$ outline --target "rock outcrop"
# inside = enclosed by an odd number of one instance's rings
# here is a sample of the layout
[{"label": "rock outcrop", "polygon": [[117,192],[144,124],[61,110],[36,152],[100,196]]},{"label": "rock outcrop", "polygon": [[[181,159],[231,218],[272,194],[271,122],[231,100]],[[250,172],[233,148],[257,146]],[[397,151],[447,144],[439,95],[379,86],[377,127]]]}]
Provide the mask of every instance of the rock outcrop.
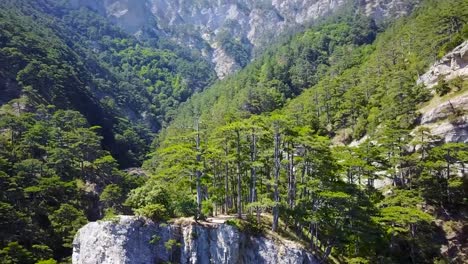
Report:
[{"label": "rock outcrop", "polygon": [[440,60],[431,66],[431,68],[423,75],[419,78],[418,83],[420,84],[424,84],[426,87],[431,88],[437,85],[439,78],[443,78],[448,81],[460,76],[468,79],[468,41],[466,41],[457,47],[452,51],[446,55]]},{"label": "rock outcrop", "polygon": [[[71,0],[75,6],[87,6],[96,10],[108,17],[127,31],[133,34],[139,35],[146,30],[158,35],[162,35],[170,38],[182,45],[197,50],[213,62],[218,77],[222,78],[244,66],[249,61],[241,61],[235,54],[248,54],[250,59],[261,52],[264,47],[286,32],[294,32],[318,19],[334,12],[347,5],[351,8],[359,8],[366,14],[378,20],[405,14],[417,4],[419,0],[406,1],[398,0],[281,0],[209,0],[199,1],[165,0]],[[230,49],[221,44],[226,42],[226,37],[231,42]],[[233,46],[238,50],[234,51],[230,50]]]},{"label": "rock outcrop", "polygon": [[438,136],[445,142],[459,142],[468,143],[468,93],[452,98],[433,107],[429,107],[422,110],[421,125],[422,125],[430,129],[433,136]]},{"label": "rock outcrop", "polygon": [[130,263],[147,264],[171,262],[180,263],[300,263],[320,263],[317,259],[301,246],[296,243],[280,239],[275,239],[264,236],[253,236],[241,232],[235,227],[225,224],[209,224],[203,225],[192,222],[178,225],[174,224],[158,224],[143,218],[132,216],[121,216],[113,221],[92,222],[81,228],[74,239],[72,260],[74,264],[119,264]]},{"label": "rock outcrop", "polygon": [[[468,92],[462,92],[454,96],[449,94],[446,98],[435,97],[428,105],[420,110],[422,115],[420,124],[430,129],[432,134],[441,138],[446,142],[461,142],[468,143]],[[464,80],[468,79],[468,42],[467,40],[437,62],[431,66],[427,72],[419,78],[418,83],[423,84],[430,89],[435,86],[442,77],[446,82],[460,76]]]}]

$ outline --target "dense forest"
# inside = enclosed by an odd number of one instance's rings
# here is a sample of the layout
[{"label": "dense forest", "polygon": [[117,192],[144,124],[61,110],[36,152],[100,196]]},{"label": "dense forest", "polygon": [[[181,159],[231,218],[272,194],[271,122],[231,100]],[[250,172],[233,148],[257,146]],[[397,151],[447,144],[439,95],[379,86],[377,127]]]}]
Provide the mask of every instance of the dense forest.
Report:
[{"label": "dense forest", "polygon": [[[200,54],[157,35],[140,38],[129,35],[92,10],[72,8],[66,0],[5,0],[0,3],[0,237],[0,263],[70,263],[73,236],[79,228],[89,221],[112,219],[119,214],[138,214],[160,222],[179,217],[194,217],[198,221],[219,213],[239,216],[227,223],[253,234],[272,232],[302,243],[326,263],[463,263],[457,253],[441,254],[441,246],[447,244],[445,231],[466,224],[468,147],[466,143],[446,143],[420,124],[420,108],[435,98],[442,100],[467,92],[468,81],[460,78],[446,82],[442,80],[431,90],[416,82],[431,64],[468,38],[468,3],[463,0],[425,1],[409,16],[380,24],[353,9],[344,10],[267,49],[250,64],[241,42],[224,37],[222,42],[245,69],[215,83],[212,67]],[[150,176],[134,175],[121,169],[142,165]],[[452,122],[462,122],[467,113],[456,110],[450,117]]]},{"label": "dense forest", "polygon": [[[382,28],[366,17],[352,14],[335,17],[292,38],[286,44],[273,47],[242,71],[196,95],[183,105],[175,120],[154,142],[155,152],[145,165],[154,175],[144,186],[131,192],[128,202],[141,214],[156,217],[195,214],[199,217],[215,214],[248,215],[249,221],[232,223],[259,233],[269,224],[269,229],[305,240],[316,253],[326,259],[331,256],[338,262],[365,263],[446,263],[438,248],[444,243],[442,227],[434,225],[434,219],[443,215],[462,215],[466,204],[467,179],[459,176],[464,173],[468,155],[468,146],[463,143],[444,143],[426,128],[418,126],[419,108],[435,96],[442,98],[466,91],[467,82],[457,78],[447,85],[448,93],[435,86],[434,93],[416,82],[430,64],[468,38],[468,5],[463,1],[427,1],[414,14]],[[452,120],[461,120],[466,113],[455,113]],[[383,190],[375,187],[383,182],[390,182]],[[359,144],[347,145],[362,138]]]},{"label": "dense forest", "polygon": [[75,9],[66,1],[47,0],[39,1],[6,1],[0,2],[0,135],[0,184],[1,192],[0,263],[34,263],[43,260],[47,263],[56,263],[52,260],[70,262],[73,235],[86,222],[101,219],[106,209],[122,203],[130,190],[140,185],[145,179],[130,175],[118,169],[141,165],[155,132],[172,119],[177,106],[195,92],[204,89],[213,79],[214,74],[209,64],[197,54],[165,39],[154,37],[139,39],[129,35],[93,11],[85,8]]},{"label": "dense forest", "polygon": [[103,146],[117,158],[123,167],[141,165],[153,134],[171,119],[179,103],[185,101],[193,93],[202,89],[212,81],[214,75],[208,63],[196,54],[165,39],[149,38],[140,41],[134,37],[127,34],[91,10],[84,8],[76,10],[66,1],[47,0],[41,1],[7,1],[1,2],[0,20],[1,26],[1,77],[6,80],[1,86],[7,97],[0,100],[3,104],[21,92],[29,98],[28,107],[34,108],[37,104],[54,105],[62,109],[72,109],[81,112],[91,124],[101,126],[104,139]]}]

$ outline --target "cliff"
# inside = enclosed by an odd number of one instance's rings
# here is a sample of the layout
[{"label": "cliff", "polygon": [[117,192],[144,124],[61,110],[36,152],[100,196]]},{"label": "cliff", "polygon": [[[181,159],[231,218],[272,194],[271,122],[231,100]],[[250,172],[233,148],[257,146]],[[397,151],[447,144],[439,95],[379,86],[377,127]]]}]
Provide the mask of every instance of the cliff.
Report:
[{"label": "cliff", "polygon": [[138,35],[150,33],[160,36],[165,36],[184,46],[190,47],[199,52],[212,62],[219,78],[224,78],[229,74],[243,67],[253,58],[262,51],[266,45],[271,44],[280,36],[287,32],[295,32],[317,20],[335,12],[346,5],[350,8],[356,8],[377,20],[381,20],[406,14],[417,4],[419,0],[404,1],[400,0],[362,0],[358,1],[344,0],[271,0],[260,1],[254,0],[217,1],[209,0],[200,1],[168,0],[102,0],[98,1],[84,0],[71,0],[75,6],[87,6],[110,18],[128,32]]},{"label": "cliff", "polygon": [[421,120],[420,124],[430,129],[432,135],[437,136],[447,142],[461,142],[468,143],[468,93],[467,89],[468,71],[468,41],[464,42],[431,66],[427,72],[419,78],[418,83],[424,85],[428,88],[434,88],[442,79],[447,82],[460,78],[461,82],[458,88],[459,91],[452,91],[448,94],[441,97],[436,95],[427,105],[420,109],[421,114]]},{"label": "cliff", "polygon": [[468,78],[468,41],[466,41],[457,47],[431,66],[429,70],[418,79],[418,84],[424,84],[427,88],[431,88],[435,86],[438,82],[440,78],[444,78],[446,82],[452,80],[457,77]]},{"label": "cliff", "polygon": [[76,235],[73,244],[73,264],[82,264],[157,263],[171,262],[180,263],[312,263],[320,263],[316,258],[301,246],[290,241],[270,238],[265,236],[254,236],[240,231],[235,227],[223,223],[215,224],[198,224],[192,221],[182,224],[159,224],[143,218],[132,216],[120,216],[117,220],[93,222],[81,228]]}]

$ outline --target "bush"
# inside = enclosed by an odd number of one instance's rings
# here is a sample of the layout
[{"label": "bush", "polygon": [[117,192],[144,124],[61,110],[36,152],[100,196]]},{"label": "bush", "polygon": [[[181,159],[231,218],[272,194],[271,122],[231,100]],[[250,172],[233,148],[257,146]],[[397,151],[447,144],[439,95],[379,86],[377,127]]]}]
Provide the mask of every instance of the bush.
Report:
[{"label": "bush", "polygon": [[161,237],[157,235],[154,235],[151,237],[151,241],[150,239],[149,243],[154,245],[154,244],[158,243],[161,239]]},{"label": "bush", "polygon": [[201,211],[204,216],[212,216],[214,208],[212,203],[211,200],[206,200],[202,202],[202,206]]},{"label": "bush", "polygon": [[195,216],[197,213],[197,206],[196,202],[192,199],[184,199],[181,201],[177,201],[174,206],[174,212],[176,216]]},{"label": "bush", "polygon": [[229,225],[236,227],[240,231],[249,235],[259,235],[263,233],[263,231],[261,227],[261,224],[257,223],[254,217],[251,217],[253,218],[247,220],[247,221],[239,219],[230,219],[225,222],[228,226]]},{"label": "bush", "polygon": [[175,247],[180,247],[181,245],[181,243],[179,243],[174,239],[169,239],[168,241],[164,243],[165,247],[168,250],[166,251],[170,251]]},{"label": "bush", "polygon": [[41,260],[35,263],[38,264],[57,264],[57,261],[53,259],[49,259],[45,260]]},{"label": "bush", "polygon": [[30,263],[34,263],[34,258],[32,253],[27,250],[21,245],[17,242],[10,242],[6,247],[0,250],[0,263],[9,264],[19,263],[23,263],[27,264]]},{"label": "bush", "polygon": [[117,211],[113,208],[108,208],[104,210],[104,215],[103,220],[107,220],[111,221],[118,220],[118,215]]},{"label": "bush", "polygon": [[438,83],[434,88],[436,92],[439,96],[443,96],[447,94],[451,91],[451,87],[448,84],[443,77],[439,79]]},{"label": "bush", "polygon": [[134,210],[136,214],[137,215],[149,218],[150,219],[157,222],[166,220],[169,218],[169,214],[168,214],[166,209],[163,205],[159,204],[149,204],[151,205],[147,205],[142,208],[136,209]]}]

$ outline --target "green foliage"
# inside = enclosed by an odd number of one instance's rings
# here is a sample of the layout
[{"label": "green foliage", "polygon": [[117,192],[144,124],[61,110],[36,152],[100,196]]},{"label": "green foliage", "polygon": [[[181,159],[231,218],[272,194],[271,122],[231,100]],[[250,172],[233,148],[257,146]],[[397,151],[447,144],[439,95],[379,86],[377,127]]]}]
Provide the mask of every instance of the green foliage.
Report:
[{"label": "green foliage", "polygon": [[210,200],[206,200],[202,202],[202,208],[201,210],[203,215],[206,216],[212,216],[214,208],[213,209],[213,204]]},{"label": "green foliage", "polygon": [[36,259],[38,259],[42,261],[56,261],[52,259],[53,255],[53,250],[48,247],[49,246],[43,245],[33,245],[32,248],[32,252]]},{"label": "green foliage", "polygon": [[115,209],[111,207],[104,210],[104,215],[102,219],[103,220],[115,221],[118,220],[118,213]]},{"label": "green foliage", "polygon": [[153,235],[151,238],[151,239],[149,243],[155,245],[153,244],[157,244],[161,239],[161,237],[157,235]]},{"label": "green foliage", "polygon": [[174,250],[175,247],[180,247],[181,245],[182,244],[178,242],[174,239],[170,239],[164,243],[164,245],[167,251],[170,251]]},{"label": "green foliage", "polygon": [[[332,73],[334,75],[342,72],[346,69],[360,63],[365,56],[370,50],[367,44],[372,43],[377,31],[375,24],[372,20],[362,16],[356,16],[348,14],[329,23],[314,27],[291,39],[287,44],[275,46],[265,51],[263,55],[236,75],[217,83],[202,93],[194,95],[179,111],[172,126],[182,126],[182,123],[187,122],[186,117],[201,114],[203,119],[212,121],[217,124],[222,124],[228,116],[238,117],[269,112],[284,106],[288,99],[298,95],[308,88],[316,84],[322,78]],[[238,45],[232,44],[233,40],[228,41],[233,50],[241,52],[242,48]],[[358,47],[365,44],[365,48]],[[359,25],[359,30],[354,30]]]},{"label": "green foliage", "polygon": [[163,38],[140,40],[124,32],[105,18],[87,8],[75,9],[72,4],[59,0],[30,1],[22,0],[5,0],[0,3],[0,63],[1,87],[13,87],[14,92],[6,92],[6,98],[0,98],[2,104],[19,97],[20,93],[27,96],[27,105],[52,104],[61,109],[71,109],[79,111],[90,124],[102,127],[100,133],[104,138],[103,144],[118,160],[121,166],[125,167],[139,165],[143,160],[152,138],[152,133],[157,131],[172,118],[176,108],[196,91],[200,91],[212,81],[214,74],[208,63],[199,55],[189,51]]},{"label": "green foliage", "polygon": [[249,61],[250,55],[250,48],[247,43],[247,41],[241,41],[233,39],[227,30],[217,34],[217,40],[224,51],[236,61],[236,63],[243,67],[247,65]]},{"label": "green foliage", "polygon": [[[102,138],[96,132],[99,128],[89,126],[85,119],[79,112],[68,110],[57,110],[53,107],[40,105],[32,109],[34,113],[14,111],[9,104],[0,107],[0,221],[1,225],[0,248],[6,247],[10,242],[17,242],[28,252],[33,253],[34,261],[47,260],[53,258],[60,261],[71,254],[71,244],[76,231],[89,220],[97,220],[103,215],[102,208],[108,216],[110,208],[115,208],[123,214],[127,209],[122,204],[128,192],[140,184],[139,180],[128,176],[117,169],[117,163],[107,151],[103,150],[100,143]],[[102,201],[98,200],[101,195]]]},{"label": "green foliage", "polygon": [[[154,174],[142,190],[165,183],[170,191],[180,195],[168,195],[169,204],[194,204],[198,193],[203,204],[210,203],[216,213],[227,214],[237,213],[239,219],[230,219],[227,223],[247,232],[255,231],[264,213],[273,215],[272,230],[284,229],[306,240],[312,250],[325,259],[331,255],[342,262],[365,263],[431,263],[441,257],[438,248],[443,243],[435,239],[442,231],[432,224],[434,217],[422,209],[428,206],[456,212],[466,204],[466,182],[459,176],[466,162],[466,146],[439,143],[425,128],[410,133],[417,125],[419,114],[417,109],[431,98],[430,90],[416,83],[417,78],[437,58],[439,50],[453,42],[459,44],[468,13],[468,5],[462,0],[425,1],[414,14],[389,25],[384,32],[379,32],[372,19],[356,16],[333,18],[294,37],[284,44],[273,47],[257,60],[238,73],[194,96],[181,107],[173,123],[161,133],[154,144],[157,148],[144,166]],[[392,188],[384,194],[375,187],[380,180],[392,181]],[[331,146],[330,137],[336,143],[346,144],[367,136],[355,147]],[[457,80],[445,85],[454,91],[463,90],[464,81]],[[241,220],[244,214],[252,215],[257,219]],[[137,201],[145,201],[146,197],[133,195]],[[454,27],[447,26],[447,21],[455,21]]]},{"label": "green foliage", "polygon": [[74,236],[76,232],[80,228],[88,222],[83,212],[68,204],[62,204],[59,209],[53,212],[50,217],[51,224],[54,230],[63,240],[63,246],[71,249]]},{"label": "green foliage", "polygon": [[45,260],[40,260],[34,264],[58,264],[58,262],[56,260],[52,259],[49,259]]},{"label": "green foliage", "polygon": [[2,263],[9,264],[23,264],[34,263],[34,258],[31,252],[28,251],[22,246],[17,242],[10,242],[6,247],[0,250],[0,259]]},{"label": "green foliage", "polygon": [[264,233],[264,231],[260,223],[258,223],[254,220],[252,219],[245,221],[247,220],[235,219],[230,219],[226,220],[225,224],[232,226],[236,228],[240,231],[246,234],[255,236],[260,235]]},{"label": "green foliage", "polygon": [[108,184],[102,192],[100,196],[100,201],[104,202],[109,207],[114,207],[120,204],[122,204],[123,200],[123,194],[124,194],[120,186],[116,184]]},{"label": "green foliage", "polygon": [[[467,38],[468,6],[463,0],[424,1],[415,13],[390,24],[383,33],[370,18],[350,12],[317,25],[270,49],[240,72],[193,96],[212,81],[212,72],[206,62],[163,39],[137,40],[116,28],[91,10],[72,10],[62,1],[48,0],[36,2],[5,0],[0,5],[0,89],[6,83],[16,84],[25,96],[0,108],[0,262],[5,263],[25,263],[66,261],[75,231],[89,220],[112,219],[119,213],[128,213],[130,206],[136,214],[159,221],[178,216],[199,216],[199,205],[205,215],[237,213],[239,218],[226,221],[242,231],[254,235],[262,233],[261,217],[273,215],[273,231],[288,232],[305,240],[313,252],[326,260],[331,254],[341,262],[360,263],[430,263],[440,260],[440,242],[434,239],[440,230],[432,224],[434,217],[421,208],[441,209],[450,214],[466,206],[466,179],[459,176],[468,160],[466,144],[441,144],[424,128],[411,133],[418,121],[418,106],[431,98],[430,90],[416,84],[416,79],[435,59]],[[118,170],[118,166],[138,165],[146,156],[152,134],[170,122],[153,144],[156,149],[144,164],[152,175],[148,180],[127,175]],[[247,64],[248,48],[243,40],[231,40],[225,33],[219,35],[220,45],[242,65]],[[465,81],[457,79],[450,82],[441,81],[436,88],[438,95],[464,90]],[[384,195],[375,188],[375,182],[383,179],[392,180],[392,188]],[[364,136],[368,137],[355,147],[332,147],[331,142],[347,144]],[[164,243],[171,255],[179,244],[175,239]],[[18,95],[8,93],[2,104]],[[150,243],[157,243],[159,239],[152,236]]]},{"label": "green foliage", "polygon": [[150,204],[135,210],[136,215],[146,217],[156,222],[158,222],[168,220],[169,216],[167,210],[163,205],[159,204]]},{"label": "green foliage", "polygon": [[180,199],[182,197],[178,197],[180,198],[176,200],[174,204],[174,215],[177,216],[195,216],[197,212],[197,206],[196,201],[187,197]]},{"label": "green foliage", "polygon": [[443,78],[438,81],[437,85],[434,86],[434,89],[439,96],[443,96],[451,92],[451,88],[445,80],[444,78]]},{"label": "green foliage", "polygon": [[438,50],[451,41],[460,45],[462,40],[456,40],[463,30],[468,11],[465,1],[459,0],[449,1],[425,1],[411,17],[402,19],[392,24],[382,33],[376,37],[379,30],[371,19],[357,16],[344,16],[330,19],[321,25],[314,27],[292,38],[285,44],[270,48],[261,57],[237,74],[192,97],[180,110],[176,118],[165,134],[176,134],[177,129],[193,119],[194,115],[199,116],[213,127],[222,125],[231,118],[244,118],[254,114],[267,113],[281,108],[290,118],[309,125],[313,129],[320,129],[320,133],[333,136],[347,130],[343,143],[348,143],[365,135],[374,133],[379,124],[391,120],[398,121],[404,128],[413,125],[418,116],[417,109],[419,104],[428,101],[431,97],[430,90],[415,84],[417,76],[423,73],[436,58]]}]

